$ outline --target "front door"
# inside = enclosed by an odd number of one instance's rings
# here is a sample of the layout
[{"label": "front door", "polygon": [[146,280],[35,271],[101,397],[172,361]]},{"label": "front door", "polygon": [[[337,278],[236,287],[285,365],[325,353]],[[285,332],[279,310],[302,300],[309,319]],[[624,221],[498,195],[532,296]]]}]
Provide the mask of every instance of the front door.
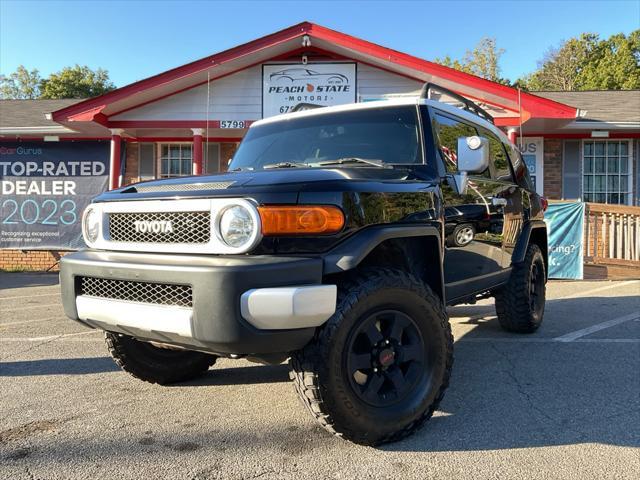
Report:
[{"label": "front door", "polygon": [[[444,276],[447,301],[451,301],[483,292],[504,281],[509,272],[505,267],[511,262],[507,250],[519,235],[521,228],[521,203],[518,197],[519,191],[512,180],[511,171],[504,147],[498,138],[490,131],[480,130],[473,124],[444,112],[434,111],[433,116],[434,135],[440,156],[445,164],[448,177],[441,183],[445,208],[445,237]],[[489,139],[491,165],[485,172],[470,175],[467,190],[464,194],[459,194],[450,176],[457,171],[457,138],[478,135]]]}]

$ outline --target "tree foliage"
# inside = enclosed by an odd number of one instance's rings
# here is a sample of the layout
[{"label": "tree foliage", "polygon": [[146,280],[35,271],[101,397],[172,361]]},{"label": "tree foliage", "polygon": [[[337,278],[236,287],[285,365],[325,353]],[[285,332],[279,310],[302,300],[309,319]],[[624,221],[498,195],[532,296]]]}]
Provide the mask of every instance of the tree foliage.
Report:
[{"label": "tree foliage", "polygon": [[59,72],[51,74],[48,79],[43,80],[41,86],[41,98],[57,99],[64,98],[86,98],[101,95],[114,89],[115,85],[109,80],[109,76],[106,70],[99,68],[94,71],[87,66],[76,65],[73,67],[66,67]]},{"label": "tree foliage", "polygon": [[635,30],[627,36],[621,33],[612,36],[607,39],[600,39],[599,34],[587,33],[563,42],[559,47],[548,50],[535,72],[517,81],[528,90],[558,90],[562,91],[589,90],[615,90],[640,88],[640,30]]},{"label": "tree foliage", "polygon": [[506,50],[498,47],[495,38],[484,37],[479,42],[472,50],[467,50],[462,60],[452,59],[449,55],[442,58],[436,58],[435,62],[443,65],[493,81],[505,84],[510,84],[508,80],[501,77],[500,59]]},{"label": "tree foliage", "polygon": [[20,65],[15,71],[7,76],[0,74],[0,98],[5,99],[34,99],[39,97],[40,93],[40,84],[42,80],[37,69],[27,70],[24,66]]},{"label": "tree foliage", "polygon": [[0,99],[31,99],[42,98],[47,99],[86,98],[100,95],[114,89],[115,85],[111,82],[107,71],[99,68],[95,71],[87,66],[76,65],[72,67],[65,67],[59,72],[53,73],[47,78],[41,78],[37,68],[29,71],[21,64],[14,72],[7,76],[0,74]]}]

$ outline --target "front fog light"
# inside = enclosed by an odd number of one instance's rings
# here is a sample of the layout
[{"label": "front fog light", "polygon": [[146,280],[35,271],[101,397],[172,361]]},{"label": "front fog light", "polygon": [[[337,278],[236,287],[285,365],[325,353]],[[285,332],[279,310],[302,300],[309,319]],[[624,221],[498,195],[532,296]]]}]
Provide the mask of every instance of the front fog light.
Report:
[{"label": "front fog light", "polygon": [[219,225],[220,234],[224,242],[229,246],[235,248],[240,248],[252,241],[257,226],[253,218],[248,209],[240,205],[236,205],[225,209],[220,218]]},{"label": "front fog light", "polygon": [[85,239],[85,241],[89,244],[95,243],[98,238],[99,233],[100,219],[100,215],[98,211],[90,206],[87,209],[84,214],[83,221],[83,232]]}]

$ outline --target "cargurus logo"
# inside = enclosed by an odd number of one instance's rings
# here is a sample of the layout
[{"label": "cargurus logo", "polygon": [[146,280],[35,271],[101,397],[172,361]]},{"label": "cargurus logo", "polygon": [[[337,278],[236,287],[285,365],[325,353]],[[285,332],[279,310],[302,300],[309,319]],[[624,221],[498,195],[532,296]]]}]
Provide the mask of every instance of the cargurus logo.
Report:
[{"label": "cargurus logo", "polygon": [[42,148],[34,148],[18,147],[14,148],[1,146],[0,149],[0,155],[42,155]]},{"label": "cargurus logo", "polygon": [[150,220],[140,221],[134,221],[134,227],[136,232],[141,233],[173,233],[173,226],[171,221],[165,220],[156,220],[148,221]]}]

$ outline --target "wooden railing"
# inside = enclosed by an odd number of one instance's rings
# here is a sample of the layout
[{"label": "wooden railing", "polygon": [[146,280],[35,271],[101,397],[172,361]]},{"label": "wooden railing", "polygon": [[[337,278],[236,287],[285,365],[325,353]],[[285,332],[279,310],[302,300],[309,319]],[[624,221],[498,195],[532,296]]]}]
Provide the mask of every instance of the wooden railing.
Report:
[{"label": "wooden railing", "polygon": [[640,267],[640,207],[607,204],[587,203],[585,210],[584,241],[584,263],[632,266]]}]

